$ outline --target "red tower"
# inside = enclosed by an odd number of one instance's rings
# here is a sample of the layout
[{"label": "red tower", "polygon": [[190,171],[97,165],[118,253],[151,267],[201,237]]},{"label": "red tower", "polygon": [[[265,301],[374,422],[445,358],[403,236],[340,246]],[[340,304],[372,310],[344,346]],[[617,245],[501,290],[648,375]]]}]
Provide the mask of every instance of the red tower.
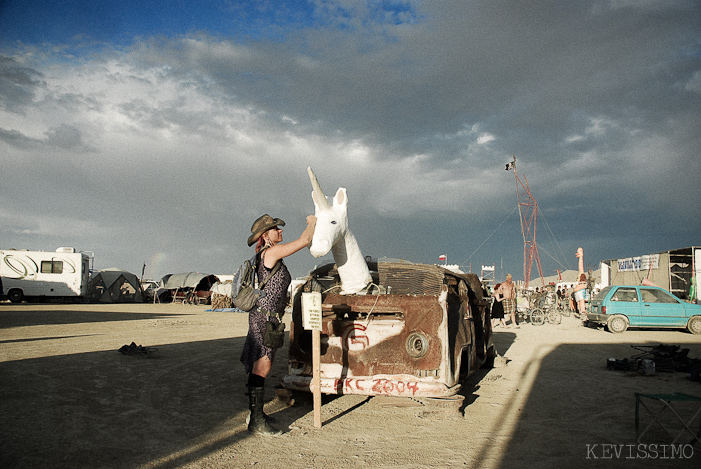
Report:
[{"label": "red tower", "polygon": [[543,275],[538,253],[536,241],[537,221],[537,214],[538,208],[537,203],[530,192],[527,180],[524,175],[524,182],[522,182],[518,176],[516,169],[516,159],[514,154],[512,162],[506,165],[506,170],[514,170],[516,181],[517,191],[517,195],[522,234],[524,241],[524,260],[523,275],[526,289],[529,285],[530,279],[530,274],[533,262],[535,260],[539,275],[543,280]]}]

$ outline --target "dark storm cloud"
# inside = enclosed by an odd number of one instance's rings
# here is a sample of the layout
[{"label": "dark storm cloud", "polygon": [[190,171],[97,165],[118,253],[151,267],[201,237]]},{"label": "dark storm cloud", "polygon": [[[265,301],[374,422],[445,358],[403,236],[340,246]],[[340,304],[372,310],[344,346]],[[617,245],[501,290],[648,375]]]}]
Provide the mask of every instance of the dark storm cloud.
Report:
[{"label": "dark storm cloud", "polygon": [[83,145],[80,131],[73,126],[65,124],[60,124],[59,126],[49,129],[45,134],[45,138],[41,139],[32,138],[28,137],[17,131],[0,128],[0,139],[12,146],[23,149],[36,148],[42,147],[51,149],[57,148],[79,152],[91,151]]},{"label": "dark storm cloud", "polygon": [[42,75],[37,71],[27,67],[22,66],[13,58],[0,55],[0,108],[13,112],[20,112],[24,106],[30,105],[35,96],[34,90],[39,86]]}]

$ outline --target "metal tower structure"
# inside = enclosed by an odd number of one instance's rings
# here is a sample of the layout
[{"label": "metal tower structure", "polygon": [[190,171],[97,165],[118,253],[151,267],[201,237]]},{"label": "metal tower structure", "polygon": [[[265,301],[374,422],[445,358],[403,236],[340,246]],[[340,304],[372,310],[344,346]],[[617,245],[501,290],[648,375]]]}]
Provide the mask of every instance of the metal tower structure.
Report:
[{"label": "metal tower structure", "polygon": [[481,275],[480,279],[482,284],[489,289],[491,289],[496,285],[495,278],[495,265],[481,265]]},{"label": "metal tower structure", "polygon": [[535,261],[540,278],[543,279],[543,275],[536,243],[537,219],[538,206],[529,189],[527,181],[524,175],[524,182],[522,182],[517,173],[516,166],[516,159],[514,154],[512,162],[506,165],[506,170],[514,170],[516,181],[517,195],[522,234],[524,241],[524,261],[523,274],[525,287],[528,289],[533,261]]}]

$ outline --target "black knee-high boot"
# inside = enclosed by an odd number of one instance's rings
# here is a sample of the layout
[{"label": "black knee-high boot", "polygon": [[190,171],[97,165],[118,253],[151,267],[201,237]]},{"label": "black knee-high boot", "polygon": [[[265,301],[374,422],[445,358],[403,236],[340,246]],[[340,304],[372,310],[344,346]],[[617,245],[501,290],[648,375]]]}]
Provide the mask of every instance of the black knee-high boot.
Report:
[{"label": "black knee-high boot", "polygon": [[276,429],[269,424],[263,411],[264,399],[264,387],[255,387],[249,386],[248,390],[250,417],[248,427],[248,431],[254,433],[270,435],[280,435],[282,432]]},{"label": "black knee-high boot", "polygon": [[[261,376],[251,373],[249,373],[247,386],[249,391],[246,395],[250,394],[250,388],[259,388],[257,387],[264,388],[265,386],[265,378]],[[271,424],[276,422],[275,418],[269,416],[263,412],[264,417],[267,423]],[[246,421],[247,424],[250,423],[250,415]]]}]

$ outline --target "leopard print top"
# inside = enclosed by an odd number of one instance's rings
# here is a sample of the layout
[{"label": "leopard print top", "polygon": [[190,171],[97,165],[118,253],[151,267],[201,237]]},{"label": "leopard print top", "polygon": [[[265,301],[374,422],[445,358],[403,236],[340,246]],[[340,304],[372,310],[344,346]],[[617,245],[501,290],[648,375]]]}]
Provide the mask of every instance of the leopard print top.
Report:
[{"label": "leopard print top", "polygon": [[[257,305],[266,309],[272,313],[282,316],[287,304],[287,291],[291,282],[291,275],[283,261],[280,259],[281,266],[275,274],[264,286],[265,296],[258,299]],[[264,262],[265,251],[263,251],[258,267],[257,272],[259,282],[265,281],[273,270],[265,267]]]}]

